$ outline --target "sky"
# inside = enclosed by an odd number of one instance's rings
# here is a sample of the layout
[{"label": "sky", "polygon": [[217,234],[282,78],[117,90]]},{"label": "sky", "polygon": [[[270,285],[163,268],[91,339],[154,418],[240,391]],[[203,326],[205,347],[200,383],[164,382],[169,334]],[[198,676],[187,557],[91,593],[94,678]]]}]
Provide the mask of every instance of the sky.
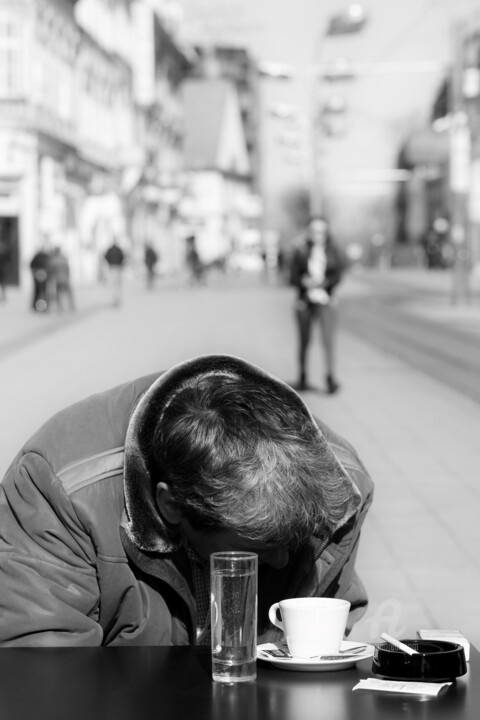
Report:
[{"label": "sky", "polygon": [[[259,61],[285,63],[293,67],[293,76],[288,82],[263,78],[261,88],[263,127],[264,185],[270,194],[279,193],[284,184],[307,181],[312,175],[312,150],[311,121],[313,107],[332,94],[342,94],[347,110],[343,117],[344,133],[333,139],[320,138],[319,150],[322,176],[327,179],[331,193],[345,196],[351,205],[356,198],[392,193],[392,183],[364,183],[365,171],[371,177],[383,177],[380,171],[394,167],[401,142],[416,128],[427,122],[433,101],[451,60],[453,24],[458,20],[468,21],[479,8],[478,0],[367,0],[363,5],[369,19],[360,33],[341,37],[325,37],[325,29],[329,18],[349,5],[342,0],[203,0],[182,0],[187,28],[193,37],[248,47]],[[313,65],[341,57],[368,66],[369,70],[340,87],[334,88],[324,81],[315,81],[308,70]],[[292,126],[271,116],[271,109],[280,103],[296,108],[302,124],[299,143],[301,154],[288,151],[280,145],[281,138]],[[422,72],[423,63],[429,63],[429,72]]]}]

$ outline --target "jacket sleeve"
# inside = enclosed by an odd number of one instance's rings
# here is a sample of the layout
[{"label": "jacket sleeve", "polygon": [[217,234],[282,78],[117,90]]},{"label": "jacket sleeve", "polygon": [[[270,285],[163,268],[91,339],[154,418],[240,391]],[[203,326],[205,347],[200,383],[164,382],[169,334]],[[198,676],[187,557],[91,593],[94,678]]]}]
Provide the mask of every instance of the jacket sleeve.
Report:
[{"label": "jacket sleeve", "polygon": [[330,250],[331,257],[327,271],[324,284],[325,290],[330,293],[333,291],[336,286],[340,283],[347,268],[347,262],[345,254],[337,246],[333,246]]},{"label": "jacket sleeve", "polygon": [[293,254],[290,261],[290,285],[299,289],[303,288],[302,279],[304,272],[304,262],[300,250],[296,249]]},{"label": "jacket sleeve", "polygon": [[314,572],[305,578],[303,586],[298,594],[306,596],[336,597],[348,600],[351,604],[350,612],[347,626],[347,635],[351,630],[354,624],[365,614],[368,603],[368,596],[363,583],[357,573],[355,567],[363,522],[370,507],[373,499],[373,484],[368,474],[362,467],[357,468],[354,472],[355,478],[362,487],[361,491],[362,501],[354,515],[331,537],[327,545],[318,550],[315,559]]},{"label": "jacket sleeve", "polygon": [[95,549],[86,529],[81,525],[73,507],[60,482],[43,456],[31,452],[18,456],[7,472],[0,487],[0,646],[101,646],[103,634],[98,622],[99,590],[97,581]]},{"label": "jacket sleeve", "polygon": [[[365,614],[368,603],[368,596],[364,585],[357,573],[355,568],[357,557],[361,531],[361,526],[371,502],[371,498],[361,509],[351,525],[347,526],[343,534],[338,538],[334,536],[330,545],[326,549],[322,558],[316,561],[323,565],[322,570],[323,579],[321,595],[325,597],[334,597],[348,600],[351,604],[347,628],[347,636],[354,624]],[[338,562],[337,557],[342,557],[342,561]],[[327,580],[327,586],[323,585]]]}]

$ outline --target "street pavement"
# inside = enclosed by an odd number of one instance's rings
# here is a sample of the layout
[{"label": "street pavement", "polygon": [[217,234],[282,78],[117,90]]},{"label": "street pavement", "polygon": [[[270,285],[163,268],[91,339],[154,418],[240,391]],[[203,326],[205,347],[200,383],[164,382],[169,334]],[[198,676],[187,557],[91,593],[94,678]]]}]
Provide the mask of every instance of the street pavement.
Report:
[{"label": "street pavement", "polygon": [[7,288],[7,302],[0,302],[0,358],[26,347],[31,343],[47,334],[52,333],[85,317],[89,314],[111,305],[111,299],[110,288],[105,283],[91,286],[84,286],[75,289],[75,298],[76,310],[72,312],[66,310],[62,312],[56,310],[46,313],[34,312],[31,308],[31,287],[13,288]]},{"label": "street pavement", "polygon": [[[459,628],[479,648],[480,630],[477,618],[480,589],[478,501],[480,492],[478,481],[480,405],[395,358],[341,329],[339,339],[339,376],[343,389],[334,397],[324,394],[322,361],[318,342],[312,349],[310,360],[312,380],[318,387],[303,394],[313,412],[350,440],[358,451],[376,483],[375,501],[364,528],[357,566],[369,592],[370,604],[367,614],[354,629],[352,638],[375,642],[383,631],[405,638],[414,635],[418,628]],[[196,352],[232,352],[255,362],[290,383],[295,380],[295,332],[292,318],[293,290],[273,281],[250,276],[214,279],[208,288],[186,288],[183,280],[161,281],[153,295],[146,292],[140,282],[132,282],[126,289],[125,308],[111,310],[108,286],[78,289],[76,314],[39,317],[29,311],[26,291],[10,290],[8,301],[0,309],[0,362],[7,357],[4,368],[11,369],[11,361],[47,336],[67,337],[69,327],[85,328],[88,324],[117,316],[129,328],[142,312],[150,324],[155,317],[162,334],[161,368],[184,358],[187,347]],[[448,295],[448,275],[418,271],[368,271],[348,276],[339,296],[355,297],[374,291],[375,282],[387,280],[406,288],[418,285],[428,290],[426,297],[408,309],[431,317],[433,323],[466,320],[466,332],[480,331],[480,303],[475,296],[472,306],[452,308]],[[112,383],[120,376],[118,367],[111,368]],[[189,339],[189,343],[178,334],[178,325]]]},{"label": "street pavement", "polygon": [[[426,319],[435,323],[439,323],[469,332],[480,334],[480,272],[472,273],[469,283],[470,295],[468,299],[464,298],[455,300],[454,289],[451,272],[446,270],[426,270],[419,268],[400,268],[393,270],[366,270],[358,274],[358,279],[363,279],[369,289],[373,288],[379,283],[387,283],[392,287],[405,291],[405,297],[402,301],[402,310]],[[408,299],[408,292],[412,291],[412,298]],[[419,301],[419,292],[422,296]]]}]

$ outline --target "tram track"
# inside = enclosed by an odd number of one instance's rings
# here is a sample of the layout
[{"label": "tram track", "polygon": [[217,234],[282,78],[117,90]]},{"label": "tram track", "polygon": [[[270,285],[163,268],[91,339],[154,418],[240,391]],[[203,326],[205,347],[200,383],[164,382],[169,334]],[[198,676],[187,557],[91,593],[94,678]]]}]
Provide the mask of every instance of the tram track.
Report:
[{"label": "tram track", "polygon": [[341,310],[341,323],[345,330],[367,341],[463,394],[480,404],[480,336],[454,328],[449,325],[419,316],[403,308],[402,304],[407,298],[396,293],[382,296],[378,295],[359,298],[347,298],[343,300]]}]

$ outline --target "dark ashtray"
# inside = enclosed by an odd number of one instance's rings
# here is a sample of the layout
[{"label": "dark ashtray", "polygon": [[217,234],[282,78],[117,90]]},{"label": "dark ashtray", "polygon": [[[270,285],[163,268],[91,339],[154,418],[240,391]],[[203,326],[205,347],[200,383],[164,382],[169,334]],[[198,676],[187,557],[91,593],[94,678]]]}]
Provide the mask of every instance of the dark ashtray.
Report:
[{"label": "dark ashtray", "polygon": [[450,681],[466,673],[467,669],[464,650],[461,645],[446,641],[407,639],[401,641],[406,645],[417,651],[417,654],[410,655],[400,650],[390,643],[386,642],[376,646],[372,666],[373,672],[387,679],[398,680],[408,680],[438,682]]}]

